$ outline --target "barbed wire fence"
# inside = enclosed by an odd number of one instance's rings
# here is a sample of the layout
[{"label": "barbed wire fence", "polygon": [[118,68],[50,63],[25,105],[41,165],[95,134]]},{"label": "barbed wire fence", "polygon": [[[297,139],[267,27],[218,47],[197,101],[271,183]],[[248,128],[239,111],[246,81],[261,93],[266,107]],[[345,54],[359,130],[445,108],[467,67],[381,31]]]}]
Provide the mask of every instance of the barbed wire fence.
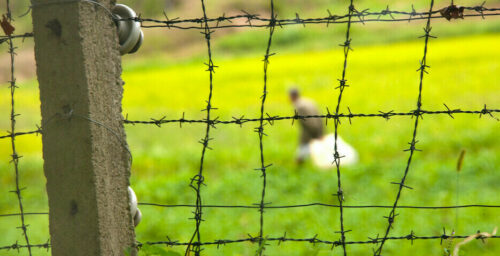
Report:
[{"label": "barbed wire fence", "polygon": [[[411,241],[435,239],[442,241],[451,238],[458,239],[471,237],[467,235],[447,234],[444,229],[442,235],[416,235],[412,230],[408,235],[390,236],[390,232],[394,225],[398,209],[414,209],[429,210],[471,208],[500,208],[500,205],[483,205],[479,204],[442,206],[399,206],[402,190],[406,188],[411,189],[406,183],[414,154],[420,150],[416,147],[419,123],[425,115],[447,115],[453,119],[455,114],[486,116],[498,121],[493,113],[499,113],[500,109],[488,108],[485,104],[482,109],[471,110],[453,109],[444,104],[443,110],[427,110],[423,108],[422,95],[424,78],[430,67],[427,63],[427,54],[431,39],[437,38],[432,33],[431,21],[435,19],[455,19],[459,18],[496,16],[500,15],[500,8],[487,8],[484,3],[478,6],[457,6],[453,3],[436,11],[432,0],[428,11],[418,12],[412,6],[410,11],[392,10],[388,7],[380,11],[361,10],[356,8],[353,0],[350,1],[346,14],[334,15],[327,11],[328,16],[316,18],[301,18],[297,13],[295,18],[282,19],[278,18],[273,0],[269,1],[270,17],[263,17],[243,11],[241,15],[227,16],[223,15],[215,18],[208,17],[204,0],[200,0],[204,17],[191,19],[170,18],[165,14],[163,19],[144,18],[139,16],[131,19],[141,22],[143,28],[190,29],[200,30],[206,42],[208,57],[206,65],[209,73],[209,93],[205,106],[206,117],[202,119],[190,119],[183,116],[177,119],[155,118],[136,120],[125,119],[123,124],[134,125],[147,125],[186,124],[201,123],[206,125],[204,137],[200,140],[202,151],[199,169],[190,182],[190,186],[196,193],[196,204],[184,204],[170,205],[155,203],[138,203],[143,206],[175,208],[187,207],[193,209],[195,228],[190,240],[184,242],[173,240],[137,242],[137,248],[148,245],[186,246],[186,256],[192,252],[200,256],[204,246],[218,246],[236,243],[258,243],[257,255],[263,255],[268,242],[298,242],[330,245],[332,249],[341,246],[344,255],[349,254],[346,245],[372,244],[378,246],[373,255],[381,255],[385,244],[390,240],[407,240]],[[419,77],[419,86],[415,109],[408,112],[382,111],[370,113],[354,113],[347,107],[348,113],[341,112],[342,97],[347,86],[348,57],[351,50],[351,25],[355,23],[380,22],[410,22],[415,20],[423,20],[427,23],[424,28],[424,52],[418,69]],[[265,112],[270,58],[275,54],[271,52],[273,36],[276,27],[316,25],[321,24],[328,26],[332,24],[346,24],[345,40],[341,45],[344,54],[342,74],[337,87],[339,91],[335,112],[326,109],[326,114],[314,115],[300,115],[296,112],[291,116],[279,116]],[[290,205],[272,205],[266,202],[267,170],[273,165],[265,161],[264,149],[265,125],[272,125],[277,121],[291,120],[292,122],[311,118],[328,120],[333,120],[335,131],[334,155],[337,177],[337,190],[334,196],[338,199],[338,204],[313,203]],[[393,205],[344,205],[340,165],[342,158],[337,149],[338,131],[342,119],[351,122],[352,118],[383,118],[388,120],[397,116],[415,118],[409,149],[405,149],[409,154],[406,166],[400,181],[390,183],[399,186]],[[263,86],[259,116],[252,118],[243,117],[221,120],[213,115],[216,108],[211,104],[214,90],[213,76],[217,67],[214,63],[212,54],[211,35],[215,30],[235,27],[252,28],[266,28],[270,31],[263,61]],[[247,123],[258,124],[255,130],[259,139],[260,166],[256,170],[260,172],[262,180],[261,201],[254,205],[203,205],[202,188],[205,184],[204,171],[205,152],[210,149],[210,131],[220,125],[242,125]],[[13,20],[9,0],[6,0],[6,15],[1,24],[6,36],[0,36],[0,44],[7,43],[10,57],[10,129],[6,135],[0,135],[0,139],[10,139],[12,151],[11,162],[13,166],[15,181],[14,193],[17,198],[19,213],[0,214],[0,217],[19,216],[24,242],[7,245],[0,245],[0,250],[17,250],[26,249],[31,256],[33,248],[50,248],[50,243],[33,244],[29,238],[28,224],[25,217],[31,215],[47,215],[47,212],[26,212],[23,206],[22,193],[23,187],[20,179],[19,154],[16,150],[15,138],[22,136],[43,133],[44,124],[30,131],[17,131],[16,124],[17,113],[14,98],[17,86],[15,75],[15,40],[33,37],[33,33],[14,34]],[[265,221],[265,210],[270,209],[288,209],[303,207],[321,207],[338,208],[339,212],[340,239],[321,239],[316,236],[309,238],[293,238],[285,235],[278,237],[270,237],[264,233]],[[200,230],[202,228],[204,208],[234,208],[257,209],[259,214],[258,236],[251,236],[241,239],[220,239],[208,241],[201,237]],[[365,208],[379,208],[391,210],[387,217],[387,227],[382,236],[360,241],[349,240],[346,235],[350,230],[344,226],[344,209],[362,209]],[[500,238],[496,235],[486,235],[478,231],[476,239],[485,239]],[[103,8],[99,3],[89,0],[65,1],[68,2],[84,2],[97,5]],[[244,20],[244,23],[236,23],[235,20]],[[52,4],[64,4],[64,2],[53,2]]]}]

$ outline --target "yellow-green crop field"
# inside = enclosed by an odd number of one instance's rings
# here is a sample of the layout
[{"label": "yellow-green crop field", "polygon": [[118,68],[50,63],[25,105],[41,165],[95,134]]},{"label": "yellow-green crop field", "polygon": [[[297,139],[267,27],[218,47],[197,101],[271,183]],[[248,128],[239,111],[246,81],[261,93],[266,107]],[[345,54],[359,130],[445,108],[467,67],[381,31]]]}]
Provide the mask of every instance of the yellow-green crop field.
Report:
[{"label": "yellow-green crop field", "polygon": [[[415,153],[406,183],[414,189],[403,189],[399,205],[436,206],[463,204],[499,204],[500,168],[500,122],[486,115],[456,114],[453,119],[447,115],[424,115],[418,128],[417,147],[423,151]],[[424,110],[445,110],[444,103],[452,109],[479,110],[485,108],[500,109],[500,33],[430,40],[428,58],[429,74],[424,77],[422,99]],[[127,125],[127,137],[133,156],[131,184],[141,202],[168,204],[195,204],[195,193],[189,186],[190,180],[198,171],[202,146],[198,142],[205,134],[205,124],[172,123],[160,126]],[[411,140],[414,122],[411,116],[390,118],[368,117],[341,120],[339,134],[359,151],[360,163],[341,169],[346,205],[392,205],[399,187],[389,183],[401,181],[409,153],[404,151]],[[355,41],[348,61],[347,78],[349,86],[344,92],[340,112],[348,113],[347,106],[354,113],[409,112],[415,109],[418,93],[419,75],[416,71],[423,54],[423,40],[379,45],[356,46]],[[208,74],[202,60],[175,64],[124,64],[123,78],[125,82],[124,113],[130,120],[169,119],[181,118],[184,112],[186,119],[203,119],[208,93]],[[211,132],[210,150],[206,155],[204,168],[205,184],[201,193],[204,204],[251,205],[260,202],[262,179],[255,169],[260,166],[258,135],[254,130],[258,123],[246,123],[241,126],[234,124],[218,125]],[[268,169],[268,186],[265,200],[275,206],[318,202],[336,205],[337,178],[335,170],[321,171],[309,163],[301,167],[295,165],[294,158],[298,134],[298,125],[286,120],[265,126],[264,151],[266,162],[274,165]],[[329,50],[280,53],[280,49],[273,49],[277,54],[270,58],[268,92],[265,110],[270,115],[293,115],[293,110],[287,98],[288,87],[299,87],[303,95],[316,101],[324,113],[335,110],[338,94],[335,88],[341,75],[344,54],[340,46]],[[214,117],[225,120],[243,116],[250,118],[259,117],[263,82],[263,55],[237,58],[217,58],[224,53],[214,52],[215,69],[213,94]],[[391,236],[405,236],[412,231],[417,235],[441,235],[444,229],[463,235],[475,234],[478,230],[490,232],[500,224],[499,208],[466,208],[442,210],[398,209]],[[265,210],[264,236],[277,237],[313,238],[335,241],[339,239],[339,209],[316,206],[301,208]],[[189,240],[195,227],[192,208],[162,208],[142,205],[143,220],[136,230],[138,241]],[[47,203],[41,153],[41,136],[27,135],[16,138],[18,152],[23,156],[20,161],[20,180],[23,187],[23,203],[27,212],[47,212]],[[201,229],[202,240],[237,239],[259,235],[259,209],[204,208]],[[344,218],[347,240],[367,240],[385,232],[390,209],[370,208],[357,209],[347,208]],[[23,114],[18,117],[18,131],[30,130],[40,123],[37,84],[33,82],[20,82],[16,95],[16,112]],[[16,196],[8,191],[14,189],[14,171],[9,162],[11,151],[9,139],[0,139],[0,214],[18,212]],[[384,255],[445,255],[445,249],[458,241],[445,242],[441,246],[439,240],[387,241]],[[276,242],[267,242],[266,255],[342,255],[342,249],[318,244],[285,242],[278,246]],[[0,246],[23,241],[18,217],[0,218]],[[220,246],[204,246],[205,255],[253,255],[259,245],[250,243],[239,243]],[[25,218],[29,226],[28,233],[33,243],[43,243],[49,238],[47,215],[29,215]],[[460,255],[500,255],[500,243],[498,239],[485,242],[474,241],[462,247]],[[0,86],[0,137],[10,128],[10,94],[7,86]],[[183,255],[184,247],[144,246],[142,255]],[[371,255],[374,245],[347,245],[349,255]],[[463,168],[457,175],[456,166],[457,158],[462,150],[466,150]],[[48,254],[44,249],[34,249],[37,255]],[[328,122],[328,131],[333,132],[333,122]]]}]

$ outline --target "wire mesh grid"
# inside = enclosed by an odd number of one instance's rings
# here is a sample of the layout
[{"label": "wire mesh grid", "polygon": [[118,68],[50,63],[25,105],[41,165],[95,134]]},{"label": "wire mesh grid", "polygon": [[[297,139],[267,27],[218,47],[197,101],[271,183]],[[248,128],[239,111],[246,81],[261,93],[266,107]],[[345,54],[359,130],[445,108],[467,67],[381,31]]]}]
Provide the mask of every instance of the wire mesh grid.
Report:
[{"label": "wire mesh grid", "polygon": [[[408,235],[391,236],[391,231],[398,216],[397,209],[421,209],[426,210],[472,208],[500,208],[500,205],[485,205],[479,204],[444,206],[401,206],[399,203],[403,189],[413,189],[406,184],[407,176],[411,169],[414,154],[421,150],[417,149],[419,125],[425,115],[447,115],[452,118],[457,114],[487,116],[498,121],[494,114],[500,112],[500,109],[485,108],[474,110],[451,109],[445,104],[443,110],[425,110],[422,104],[422,92],[424,88],[424,78],[430,67],[427,63],[427,53],[430,46],[430,40],[437,38],[432,33],[432,19],[453,19],[479,16],[483,18],[500,15],[500,8],[489,8],[484,5],[459,7],[453,4],[437,10],[431,0],[427,11],[417,12],[412,6],[411,11],[392,10],[388,7],[381,11],[360,10],[355,7],[354,0],[350,0],[346,14],[335,15],[328,12],[328,16],[315,18],[301,18],[297,13],[295,18],[282,19],[278,18],[273,0],[269,1],[269,18],[245,12],[241,15],[227,16],[223,15],[216,18],[208,18],[205,1],[201,0],[203,17],[192,19],[170,19],[164,14],[165,19],[152,19],[139,16],[132,19],[141,22],[143,28],[191,29],[200,30],[206,42],[207,50],[206,70],[209,74],[209,91],[203,111],[207,114],[204,119],[193,119],[185,118],[184,114],[179,119],[153,118],[146,120],[131,120],[125,117],[124,124],[133,125],[153,125],[160,126],[173,123],[184,124],[205,123],[205,133],[201,140],[202,150],[198,171],[191,179],[189,185],[194,191],[196,197],[195,204],[179,204],[141,203],[139,205],[172,208],[193,208],[194,231],[188,241],[171,240],[138,242],[135,246],[139,248],[148,245],[184,246],[186,255],[201,255],[204,246],[218,246],[237,243],[256,243],[256,255],[263,255],[266,249],[273,241],[278,245],[285,242],[299,242],[328,245],[332,248],[340,247],[344,256],[349,252],[347,245],[369,244],[374,246],[373,255],[381,255],[385,244],[391,240],[420,240],[434,239],[438,240],[471,238],[467,235],[447,234],[445,229],[441,235],[418,235],[411,231]],[[416,108],[410,112],[381,111],[370,113],[354,113],[348,108],[348,113],[343,113],[341,109],[344,92],[349,86],[347,78],[349,58],[351,50],[351,25],[355,23],[378,22],[410,22],[414,20],[424,20],[423,55],[418,68],[418,78],[419,84],[416,100]],[[276,28],[294,25],[304,26],[310,24],[346,24],[345,40],[340,46],[343,50],[343,62],[341,76],[335,89],[339,91],[334,113],[327,109],[326,114],[314,115],[300,115],[296,112],[290,116],[270,115],[266,110],[266,100],[268,93],[268,71],[273,53],[273,36]],[[294,120],[313,119],[333,120],[335,141],[334,148],[334,162],[337,178],[337,190],[334,194],[338,204],[317,203],[286,205],[273,205],[266,201],[268,169],[273,165],[267,162],[264,154],[266,125],[273,125],[275,121]],[[387,120],[396,116],[408,116],[412,118],[413,126],[409,147],[405,150],[409,154],[400,181],[391,183],[398,187],[392,205],[345,205],[341,174],[342,155],[338,151],[338,138],[341,121],[356,118],[383,118]],[[268,37],[263,62],[263,83],[259,114],[254,118],[243,117],[221,120],[214,116],[212,101],[216,66],[213,60],[211,35],[215,30],[236,27],[257,28],[262,27],[268,29]],[[246,123],[257,123],[254,131],[258,134],[260,163],[255,170],[259,172],[262,184],[260,193],[260,202],[254,205],[211,205],[203,203],[202,190],[205,183],[204,171],[206,152],[210,150],[211,130],[220,125],[242,125]],[[10,57],[10,129],[7,134],[1,135],[0,139],[10,139],[12,148],[11,161],[15,179],[15,185],[12,191],[17,197],[19,213],[0,214],[0,217],[18,216],[20,220],[20,229],[24,238],[23,242],[16,242],[10,245],[0,246],[0,250],[25,250],[32,256],[32,248],[50,248],[49,241],[38,244],[30,243],[28,226],[25,217],[29,215],[46,215],[46,212],[25,212],[23,205],[22,191],[26,188],[21,185],[19,162],[20,156],[16,150],[16,137],[43,133],[43,125],[30,131],[17,131],[16,124],[15,92],[17,88],[15,74],[15,39],[24,39],[33,37],[33,33],[14,34],[9,30],[13,23],[10,1],[6,0],[6,15],[1,23],[6,36],[0,36],[0,44],[7,43]],[[266,209],[284,209],[321,206],[339,210],[339,239],[321,239],[316,236],[308,238],[295,238],[286,236],[270,237],[264,232]],[[205,208],[234,208],[257,209],[259,213],[258,235],[232,239],[220,239],[208,241],[201,236],[200,230],[203,226],[203,214]],[[388,210],[386,228],[382,235],[364,240],[349,240],[346,234],[352,230],[346,230],[344,209],[376,208]],[[478,232],[474,238],[479,239],[500,238],[499,236]],[[91,0],[78,0],[87,3],[101,5]],[[56,2],[49,4],[62,4],[75,1]],[[235,20],[245,20],[237,24]],[[35,4],[29,8],[36,8]]]}]

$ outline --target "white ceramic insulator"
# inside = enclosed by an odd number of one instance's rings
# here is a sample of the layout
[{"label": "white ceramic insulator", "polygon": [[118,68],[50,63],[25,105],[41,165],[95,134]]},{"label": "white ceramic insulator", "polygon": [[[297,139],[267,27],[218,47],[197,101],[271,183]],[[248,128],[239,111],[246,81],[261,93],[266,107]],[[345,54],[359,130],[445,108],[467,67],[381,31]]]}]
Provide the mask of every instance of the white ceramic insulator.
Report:
[{"label": "white ceramic insulator", "polygon": [[142,214],[140,210],[138,208],[137,211],[134,217],[134,226],[137,226],[140,222],[142,218]]},{"label": "white ceramic insulator", "polygon": [[138,205],[137,198],[135,193],[131,187],[128,187],[129,199],[130,200],[129,203],[130,211],[131,215],[134,220],[134,225],[137,226],[138,222],[136,222],[136,217],[139,213],[139,216],[140,214],[139,221],[142,216],[139,209],[138,210]]},{"label": "white ceramic insulator", "polygon": [[134,20],[130,18],[136,18],[136,13],[129,7],[125,5],[121,4],[117,4],[113,7],[112,12],[114,16],[117,21],[120,50],[121,55],[132,53],[138,50],[142,43],[144,36],[143,32],[141,31],[141,27],[140,22]]}]

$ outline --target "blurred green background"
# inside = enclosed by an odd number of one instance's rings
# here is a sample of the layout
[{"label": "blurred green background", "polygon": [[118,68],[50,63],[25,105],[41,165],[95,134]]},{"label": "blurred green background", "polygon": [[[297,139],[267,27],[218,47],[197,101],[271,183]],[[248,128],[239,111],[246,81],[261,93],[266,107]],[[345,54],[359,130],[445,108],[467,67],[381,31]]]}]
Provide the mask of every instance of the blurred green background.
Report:
[{"label": "blurred green background", "polygon": [[[426,115],[420,124],[417,138],[420,151],[416,153],[406,182],[414,190],[404,190],[399,205],[435,206],[461,204],[499,204],[500,160],[500,122],[487,116],[457,114],[453,120],[446,115]],[[125,82],[124,113],[132,120],[167,117],[202,119],[208,93],[208,74],[206,70],[206,44],[199,30],[145,29],[145,41],[139,53],[123,57],[123,78]],[[429,74],[424,77],[423,108],[427,110],[444,110],[443,102],[453,109],[479,110],[485,107],[499,109],[500,90],[498,82],[500,71],[500,18],[489,17],[460,20],[432,20],[433,34],[439,37],[430,41],[428,54]],[[423,53],[423,21],[355,24],[352,28],[353,52],[349,55],[347,77],[349,86],[344,93],[340,111],[346,113],[348,105],[353,113],[377,113],[383,111],[407,112],[415,109],[419,79],[417,69]],[[335,109],[343,61],[341,44],[345,39],[346,24],[322,25],[276,27],[269,70],[268,98],[265,111],[272,115],[294,115],[287,98],[287,89],[297,85],[305,96],[315,100],[323,111]],[[204,124],[166,124],[161,127],[140,125],[127,125],[127,138],[134,158],[131,183],[140,201],[167,204],[195,204],[195,194],[189,186],[190,178],[197,173],[202,146],[198,142],[205,134]],[[414,120],[409,117],[394,117],[389,120],[381,118],[359,118],[342,122],[339,134],[359,151],[360,163],[342,169],[342,182],[347,205],[392,205],[398,188],[390,183],[401,179],[409,152],[403,152],[411,138]],[[269,30],[254,28],[216,30],[213,36],[213,60],[218,67],[214,77],[213,113],[223,121],[237,116],[258,117],[263,83],[263,59]],[[242,125],[220,125],[211,131],[211,151],[207,152],[204,169],[206,186],[201,189],[204,204],[249,205],[260,202],[261,177],[254,169],[260,166],[258,135],[254,132],[257,122]],[[320,171],[310,163],[298,168],[294,161],[299,128],[288,120],[265,126],[264,150],[266,162],[274,164],[269,170],[266,200],[274,205],[299,204],[316,202],[336,204],[337,177],[334,170]],[[457,210],[429,210],[399,209],[391,236],[408,235],[412,229],[416,235],[441,235],[443,228],[464,235],[474,234],[478,230],[491,232],[500,223],[499,210],[494,208],[470,208]],[[317,234],[319,239],[339,240],[339,214],[337,208],[310,207],[287,209],[270,209],[265,212],[265,235],[310,238]],[[40,122],[39,99],[34,67],[32,39],[16,40],[16,75],[19,87],[16,91],[17,128],[21,131],[32,130]],[[136,230],[138,241],[189,240],[194,228],[192,209],[142,206],[143,220]],[[27,212],[48,212],[42,163],[40,136],[30,135],[15,138],[21,156],[20,167],[23,203]],[[200,231],[203,241],[246,238],[247,234],[258,236],[259,211],[250,209],[226,209],[206,208]],[[345,209],[346,240],[366,240],[386,231],[388,209]],[[134,1],[120,1],[128,4],[144,17],[163,18],[163,10],[170,17],[194,18],[202,15],[199,0],[160,0]],[[347,12],[348,1],[274,1],[279,17],[324,17],[328,9],[337,15]],[[15,188],[13,167],[10,163],[10,139],[0,139],[0,214],[19,212],[15,194],[7,192]],[[447,242],[440,245],[439,240],[399,241],[386,242],[384,255],[446,255]],[[243,10],[269,17],[268,1],[208,0],[207,7],[208,17],[238,14]],[[10,65],[6,44],[1,44],[0,53],[0,136],[10,129],[10,92],[7,84]],[[271,241],[266,250],[266,255],[343,255],[340,247],[331,251],[329,246],[287,242],[280,244]],[[389,4],[392,9],[411,11],[412,3],[419,12],[428,9],[428,1],[361,1],[354,1],[357,9],[383,10]],[[24,244],[19,217],[1,217],[0,222],[0,247],[18,242]],[[49,237],[47,216],[26,216],[31,243],[45,243]],[[205,246],[204,255],[254,255],[257,244],[239,243],[219,247]],[[500,255],[500,244],[496,239],[484,242],[474,241],[461,248],[460,255]],[[17,33],[31,32],[30,16],[18,17],[26,11],[30,1],[12,1]],[[184,247],[155,246],[142,249],[141,255],[182,255]],[[349,245],[348,255],[371,255],[374,245]],[[461,150],[466,150],[463,168],[458,177],[455,167]],[[2,255],[26,255],[26,250],[16,251],[0,251]],[[483,1],[454,1],[458,4],[473,6]],[[436,8],[446,7],[450,1],[436,1]],[[500,7],[500,1],[489,1],[487,7]],[[44,249],[34,249],[35,255],[48,255]],[[5,13],[5,1],[1,1],[0,13]],[[331,133],[334,127],[330,122],[327,128]]]}]

